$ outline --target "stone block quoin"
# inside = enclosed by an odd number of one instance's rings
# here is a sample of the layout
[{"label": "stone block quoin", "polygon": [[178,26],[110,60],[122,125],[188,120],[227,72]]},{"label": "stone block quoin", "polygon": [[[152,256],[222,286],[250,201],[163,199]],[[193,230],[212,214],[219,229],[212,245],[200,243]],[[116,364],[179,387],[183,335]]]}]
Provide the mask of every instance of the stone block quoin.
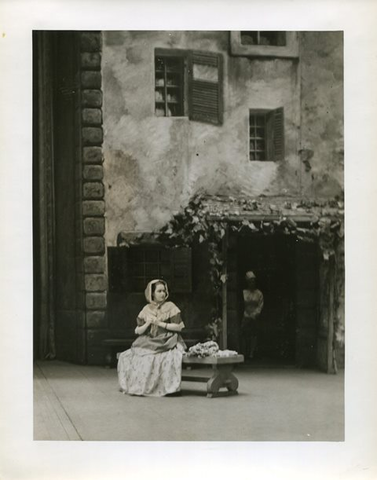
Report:
[{"label": "stone block quoin", "polygon": [[95,255],[104,254],[105,248],[104,241],[103,237],[84,237],[84,253],[89,255],[91,254]]},{"label": "stone block quoin", "polygon": [[105,231],[105,222],[104,218],[98,217],[90,217],[84,219],[84,232],[86,235],[90,235],[94,236],[96,235],[103,236],[103,235]]},{"label": "stone block quoin", "polygon": [[87,256],[84,260],[84,272],[87,273],[104,273],[105,271],[105,264],[104,257],[102,256]]},{"label": "stone block quoin", "polygon": [[104,191],[104,187],[102,183],[100,182],[88,182],[83,184],[83,197],[86,199],[102,199],[103,197]]},{"label": "stone block quoin", "polygon": [[103,101],[101,63],[102,51],[102,32],[94,31],[80,33],[80,60],[81,72],[80,76],[81,88],[81,135],[82,153],[81,157],[83,162],[82,171],[82,199],[83,265],[84,278],[83,287],[85,296],[86,314],[86,331],[88,346],[87,359],[89,363],[92,356],[98,356],[98,352],[91,351],[91,347],[94,343],[96,349],[100,348],[100,342],[92,340],[98,336],[93,332],[105,332],[99,336],[106,335],[107,323],[106,314],[108,282],[106,268],[105,245],[104,235],[105,231],[105,210],[103,176],[103,153],[102,149],[103,137],[103,120],[102,107]]},{"label": "stone block quoin", "polygon": [[85,53],[81,53],[81,68],[86,71],[91,70],[99,70],[101,67],[101,53],[99,52],[83,52]]},{"label": "stone block quoin", "polygon": [[81,74],[81,85],[83,88],[94,89],[101,89],[102,80],[100,71],[87,71],[83,70]]},{"label": "stone block quoin", "polygon": [[105,205],[103,200],[91,200],[87,201],[83,201],[83,207],[82,211],[84,216],[90,216],[103,217],[105,210]]},{"label": "stone block quoin", "polygon": [[107,280],[105,275],[103,274],[89,274],[85,275],[85,287],[87,292],[101,292],[106,291],[107,287]]},{"label": "stone block quoin", "polygon": [[85,89],[83,90],[82,91],[82,96],[81,98],[83,107],[90,107],[101,108],[102,106],[102,90]]},{"label": "stone block quoin", "polygon": [[83,176],[84,180],[91,181],[98,180],[102,180],[103,176],[103,169],[102,165],[85,165],[83,169]]},{"label": "stone block quoin", "polygon": [[82,138],[84,145],[101,145],[103,141],[103,135],[102,128],[100,127],[83,127],[82,130]]},{"label": "stone block quoin", "polygon": [[97,310],[95,311],[103,310],[106,308],[107,302],[107,297],[105,292],[101,292],[99,293],[86,293],[86,306],[88,310]]},{"label": "stone block quoin", "polygon": [[82,120],[83,124],[88,125],[101,126],[102,124],[102,114],[101,109],[97,108],[84,108],[82,111]]},{"label": "stone block quoin", "polygon": [[92,146],[88,147],[84,147],[83,150],[83,160],[85,164],[102,164],[103,160],[103,157],[102,148],[98,146]]},{"label": "stone block quoin", "polygon": [[92,53],[98,53],[102,51],[102,37],[101,32],[97,31],[89,31],[87,32],[81,32],[81,40],[80,42],[81,52]]}]

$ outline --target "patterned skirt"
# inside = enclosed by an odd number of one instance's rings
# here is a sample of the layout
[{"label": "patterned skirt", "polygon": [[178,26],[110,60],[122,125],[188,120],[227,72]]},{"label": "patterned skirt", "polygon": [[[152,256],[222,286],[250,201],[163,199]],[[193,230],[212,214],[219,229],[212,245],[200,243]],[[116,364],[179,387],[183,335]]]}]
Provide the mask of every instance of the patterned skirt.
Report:
[{"label": "patterned skirt", "polygon": [[182,343],[177,343],[175,347],[166,351],[160,352],[137,346],[133,346],[120,354],[118,362],[118,377],[120,389],[123,392],[131,395],[148,396],[162,396],[180,391],[181,380],[182,360],[184,349]]}]

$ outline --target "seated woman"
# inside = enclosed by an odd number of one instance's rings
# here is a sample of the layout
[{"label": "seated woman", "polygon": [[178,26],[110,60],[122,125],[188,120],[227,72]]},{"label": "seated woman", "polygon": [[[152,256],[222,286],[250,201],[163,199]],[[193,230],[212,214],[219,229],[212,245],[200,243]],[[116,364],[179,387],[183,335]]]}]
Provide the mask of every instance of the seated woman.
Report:
[{"label": "seated woman", "polygon": [[166,301],[168,297],[168,287],[165,281],[156,279],[148,283],[145,292],[145,296],[148,303],[141,311],[137,318],[137,326],[134,332],[139,336],[133,343],[130,349],[121,353],[118,362],[118,378],[121,391],[132,395],[153,396],[162,396],[179,392],[181,383],[182,356],[186,346],[179,332],[184,328],[179,309],[174,303]]}]

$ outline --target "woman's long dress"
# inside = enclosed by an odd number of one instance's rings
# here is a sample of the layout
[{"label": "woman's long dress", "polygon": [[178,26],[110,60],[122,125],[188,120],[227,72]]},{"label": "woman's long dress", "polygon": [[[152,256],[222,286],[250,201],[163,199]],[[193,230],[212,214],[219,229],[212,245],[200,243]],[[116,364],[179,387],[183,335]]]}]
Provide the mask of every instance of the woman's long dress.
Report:
[{"label": "woman's long dress", "polygon": [[[180,391],[181,382],[182,356],[186,346],[180,334],[174,332],[170,332],[163,328],[159,327],[148,328],[146,332],[138,337],[133,343],[130,349],[125,351],[120,354],[118,362],[118,376],[120,388],[123,392],[131,395],[154,396],[162,396]],[[162,321],[178,324],[182,322],[180,314],[179,313],[169,318],[166,318]],[[140,327],[145,321],[138,317],[137,322]]]}]

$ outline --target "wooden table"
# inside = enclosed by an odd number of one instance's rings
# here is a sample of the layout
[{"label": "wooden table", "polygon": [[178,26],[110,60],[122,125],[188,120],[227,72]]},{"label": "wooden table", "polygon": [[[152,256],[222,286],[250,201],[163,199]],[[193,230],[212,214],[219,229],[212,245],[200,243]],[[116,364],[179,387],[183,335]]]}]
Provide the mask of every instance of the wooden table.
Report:
[{"label": "wooden table", "polygon": [[239,364],[244,362],[244,355],[237,355],[226,357],[219,357],[211,356],[202,358],[184,355],[183,357],[182,364],[187,366],[198,365],[211,365],[213,371],[211,376],[188,375],[182,370],[182,381],[207,382],[207,397],[211,398],[217,395],[220,388],[227,388],[229,394],[238,394],[237,390],[239,383],[237,377],[232,373],[235,365]]}]

